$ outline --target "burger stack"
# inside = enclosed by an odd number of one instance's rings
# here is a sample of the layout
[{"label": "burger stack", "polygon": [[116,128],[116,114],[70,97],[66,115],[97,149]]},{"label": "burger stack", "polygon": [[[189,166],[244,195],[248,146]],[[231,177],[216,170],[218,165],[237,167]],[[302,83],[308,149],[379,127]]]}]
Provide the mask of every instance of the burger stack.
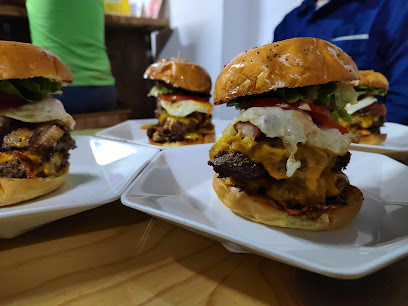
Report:
[{"label": "burger stack", "polygon": [[343,171],[350,160],[349,146],[354,136],[336,122],[336,118],[347,118],[346,105],[356,103],[357,94],[350,82],[359,78],[358,69],[350,57],[339,48],[328,42],[315,38],[295,38],[248,50],[235,57],[221,72],[216,81],[214,91],[214,103],[237,107],[242,113],[232,120],[209,152],[209,163],[214,169],[213,187],[219,199],[234,212],[248,219],[270,225],[316,231],[334,229],[348,224],[361,208],[363,196],[359,189],[351,185]]},{"label": "burger stack", "polygon": [[16,42],[0,41],[0,57],[1,61],[0,76],[0,198],[0,206],[13,204],[28,200],[48,193],[59,187],[67,177],[69,166],[69,151],[75,147],[75,142],[70,135],[75,123],[73,119],[65,110],[61,102],[54,98],[50,94],[59,92],[61,86],[73,83],[73,78],[69,68],[65,66],[57,56],[48,51],[34,45]]}]

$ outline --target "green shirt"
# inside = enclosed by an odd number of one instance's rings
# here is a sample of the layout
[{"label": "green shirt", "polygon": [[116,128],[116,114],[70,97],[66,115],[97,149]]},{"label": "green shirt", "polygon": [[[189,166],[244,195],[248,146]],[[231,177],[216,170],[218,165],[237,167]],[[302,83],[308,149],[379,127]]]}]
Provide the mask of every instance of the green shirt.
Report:
[{"label": "green shirt", "polygon": [[104,18],[104,0],[27,0],[26,5],[28,13],[32,43],[49,50],[58,55],[65,64],[69,66],[74,76],[74,86],[107,86],[114,85],[115,81],[112,75],[110,63],[107,55],[105,43]]}]

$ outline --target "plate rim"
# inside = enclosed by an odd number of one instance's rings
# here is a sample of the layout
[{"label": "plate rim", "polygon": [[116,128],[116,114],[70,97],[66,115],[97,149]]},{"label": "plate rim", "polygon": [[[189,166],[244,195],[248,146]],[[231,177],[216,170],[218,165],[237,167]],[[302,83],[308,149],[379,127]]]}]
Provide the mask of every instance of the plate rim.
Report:
[{"label": "plate rim", "polygon": [[[146,122],[145,124],[155,120],[157,123],[157,118],[144,118],[142,119],[130,119],[105,129],[96,133],[96,136],[101,138],[108,139],[130,143],[135,144],[146,146],[158,149],[162,151],[167,150],[172,150],[180,148],[181,147],[167,147],[155,145],[150,144],[132,140],[122,138],[109,135],[106,135],[106,133],[117,128],[127,124],[131,124],[131,122]],[[216,118],[212,118],[213,124],[215,120],[216,121],[223,121],[228,122],[231,120],[220,119]]]},{"label": "plate rim", "polygon": [[[408,254],[408,244],[403,242],[408,240],[408,236],[392,243],[402,243],[403,246],[391,252],[369,261],[357,267],[343,268],[334,268],[289,254],[275,250],[271,253],[268,248],[250,240],[241,237],[234,234],[226,234],[218,229],[189,219],[181,218],[175,215],[150,207],[132,202],[128,199],[128,195],[134,186],[143,178],[143,174],[147,172],[155,166],[155,162],[164,155],[169,154],[175,154],[175,152],[164,151],[160,151],[150,162],[135,180],[132,182],[121,196],[121,200],[122,204],[131,208],[136,209],[153,216],[179,224],[184,228],[192,228],[234,243],[257,252],[262,253],[262,256],[313,272],[337,279],[357,279],[366,276],[383,268],[407,256]],[[356,150],[349,150],[365,154],[375,155],[379,158],[384,158],[407,167],[407,166],[385,155],[371,152],[364,152]],[[380,199],[374,198],[385,205]],[[205,144],[200,147],[207,146],[211,144]],[[182,151],[186,147],[180,147]],[[369,248],[362,246],[358,248]]]},{"label": "plate rim", "polygon": [[[6,212],[1,212],[1,208],[6,208],[11,206],[4,206],[0,207],[0,220],[11,217],[19,216],[28,215],[39,213],[47,211],[47,212],[63,210],[72,208],[93,206],[95,205],[99,206],[118,200],[121,196],[147,165],[157,156],[160,151],[156,149],[157,151],[135,171],[123,185],[121,189],[117,192],[116,192],[111,196],[106,198],[99,201],[92,201],[90,200],[83,203],[74,205],[67,203],[56,206],[48,207],[49,206],[39,207],[26,207],[22,210],[17,210]],[[92,139],[103,140],[124,144],[122,142],[115,140],[91,136],[83,135],[79,135],[77,136],[72,136],[75,140],[79,138],[86,139],[87,137],[90,142]],[[129,145],[141,147],[141,146],[133,143]],[[26,204],[16,203],[16,205],[21,205],[22,207]]]},{"label": "plate rim", "polygon": [[[403,148],[398,147],[394,147],[377,145],[363,144],[359,144],[351,143],[351,148],[355,150],[360,151],[362,151],[358,149],[366,149],[365,153],[366,152],[379,153],[379,154],[384,153],[408,153],[408,146]],[[395,126],[405,128],[406,128],[408,132],[408,126],[402,124],[391,122],[386,122],[385,125]]]}]

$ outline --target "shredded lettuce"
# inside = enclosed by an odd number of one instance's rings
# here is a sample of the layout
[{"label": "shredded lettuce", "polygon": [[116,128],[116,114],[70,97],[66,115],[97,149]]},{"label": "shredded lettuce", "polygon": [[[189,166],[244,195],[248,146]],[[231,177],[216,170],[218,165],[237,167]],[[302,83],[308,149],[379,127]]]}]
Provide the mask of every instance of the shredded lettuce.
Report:
[{"label": "shredded lettuce", "polygon": [[251,101],[252,98],[282,98],[291,103],[301,100],[310,100],[314,103],[333,111],[331,111],[331,119],[338,122],[340,118],[346,121],[351,121],[351,117],[344,108],[348,103],[353,104],[357,103],[357,96],[356,92],[352,86],[341,82],[330,82],[325,84],[293,88],[279,88],[279,89],[258,95],[239,97],[228,102],[226,106],[234,106],[238,109],[241,109],[243,105]]},{"label": "shredded lettuce", "polygon": [[160,84],[156,84],[158,85],[153,86],[149,92],[148,95],[149,96],[157,97],[158,94],[175,94],[176,90],[175,88],[166,86]]},{"label": "shredded lettuce", "polygon": [[147,96],[151,96],[156,97],[160,94],[164,95],[168,94],[181,95],[190,95],[204,97],[209,97],[209,95],[207,94],[189,91],[181,88],[172,87],[172,86],[164,84],[165,83],[159,83],[152,87]]},{"label": "shredded lettuce", "polygon": [[0,91],[12,95],[16,95],[22,98],[31,102],[37,102],[41,101],[48,95],[52,93],[58,93],[61,87],[61,84],[42,77],[34,77],[36,78],[24,79],[16,79],[0,80]]},{"label": "shredded lettuce", "polygon": [[359,96],[366,94],[375,95],[384,96],[388,93],[387,92],[385,89],[379,88],[375,88],[361,85],[354,87],[354,88],[358,95]]}]

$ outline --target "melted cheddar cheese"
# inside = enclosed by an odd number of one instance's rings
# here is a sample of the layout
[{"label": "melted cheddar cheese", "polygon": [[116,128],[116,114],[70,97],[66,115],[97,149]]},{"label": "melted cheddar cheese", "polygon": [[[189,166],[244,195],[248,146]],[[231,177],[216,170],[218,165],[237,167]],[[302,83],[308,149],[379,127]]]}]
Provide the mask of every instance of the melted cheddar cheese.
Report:
[{"label": "melted cheddar cheese", "polygon": [[347,122],[343,120],[340,119],[340,124],[353,132],[352,127],[354,125],[359,125],[363,128],[366,129],[370,128],[373,124],[374,123],[380,120],[380,117],[374,117],[366,114],[362,116],[358,113],[354,113],[352,116],[353,120],[351,122]]},{"label": "melted cheddar cheese", "polygon": [[19,129],[13,131],[5,136],[3,142],[7,142],[8,146],[21,149],[29,146],[29,140],[32,135],[33,135],[33,131],[26,128],[17,128]]},{"label": "melted cheddar cheese", "polygon": [[198,121],[196,118],[184,117],[178,117],[172,116],[168,113],[167,112],[163,112],[158,119],[160,121],[158,122],[166,125],[166,128],[171,129],[172,125],[177,122],[180,122],[187,125],[191,123],[191,122],[198,123]]},{"label": "melted cheddar cheese", "polygon": [[170,115],[178,117],[184,117],[189,115],[194,112],[199,112],[207,114],[211,114],[213,107],[210,103],[206,102],[202,102],[191,100],[186,100],[174,102],[163,100],[158,101],[161,105]]},{"label": "melted cheddar cheese", "polygon": [[324,204],[326,197],[336,196],[341,193],[343,187],[337,188],[338,182],[348,179],[343,173],[331,170],[336,162],[337,156],[332,152],[311,146],[299,144],[294,158],[302,162],[302,167],[296,170],[293,176],[288,178],[285,167],[289,154],[282,142],[279,138],[261,140],[257,141],[252,137],[243,135],[240,133],[232,136],[221,136],[212,147],[209,154],[212,161],[221,150],[227,153],[234,151],[239,152],[245,155],[254,163],[261,163],[267,171],[270,177],[264,177],[256,179],[250,179],[240,180],[232,178],[225,178],[226,185],[239,186],[253,192],[261,192],[278,202],[294,201],[302,205],[315,205]]},{"label": "melted cheddar cheese", "polygon": [[28,178],[43,177],[47,177],[55,175],[61,168],[63,160],[63,154],[59,152],[53,153],[49,160],[50,161],[43,161],[39,156],[32,154],[27,151],[13,151],[9,152],[0,152],[0,164],[13,161],[15,160],[19,161],[23,168],[26,172]]}]

